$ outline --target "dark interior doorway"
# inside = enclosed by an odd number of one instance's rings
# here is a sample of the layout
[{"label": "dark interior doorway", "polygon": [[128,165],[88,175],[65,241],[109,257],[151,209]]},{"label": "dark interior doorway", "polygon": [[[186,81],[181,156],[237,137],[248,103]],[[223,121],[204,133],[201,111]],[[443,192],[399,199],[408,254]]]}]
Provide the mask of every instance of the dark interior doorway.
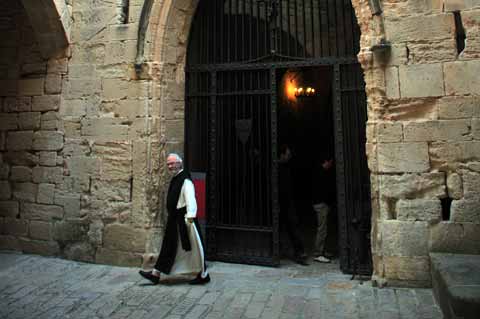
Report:
[{"label": "dark interior doorway", "polygon": [[[281,69],[277,70],[278,91],[278,146],[287,145],[292,151],[292,194],[298,219],[298,225],[307,254],[312,255],[314,251],[314,245],[317,228],[317,218],[312,206],[318,192],[323,192],[328,188],[331,199],[328,221],[326,247],[327,255],[334,257],[338,255],[338,241],[336,205],[335,191],[336,187],[336,180],[334,167],[327,178],[318,179],[316,171],[325,160],[335,160],[335,152],[332,98],[332,68],[327,66]],[[283,257],[291,257],[293,252],[287,235],[284,230],[281,234],[281,251]],[[314,93],[302,95],[295,92],[297,88],[314,89]]]}]

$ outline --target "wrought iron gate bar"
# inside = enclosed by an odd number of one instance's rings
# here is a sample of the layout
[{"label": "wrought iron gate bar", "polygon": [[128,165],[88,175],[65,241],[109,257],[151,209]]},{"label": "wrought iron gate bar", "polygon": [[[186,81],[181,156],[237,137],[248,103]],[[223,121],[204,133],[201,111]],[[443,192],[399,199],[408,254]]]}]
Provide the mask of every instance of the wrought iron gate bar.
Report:
[{"label": "wrought iron gate bar", "polygon": [[348,272],[369,272],[372,268],[364,258],[368,253],[356,241],[361,242],[365,232],[370,229],[363,199],[369,196],[367,184],[362,184],[368,177],[368,169],[364,167],[362,156],[366,153],[360,144],[365,142],[362,137],[366,104],[361,69],[357,60],[360,32],[350,0],[200,0],[191,30],[187,54],[186,77],[186,156],[191,167],[207,173],[207,255],[211,258],[224,261],[275,265],[279,264],[279,217],[277,151],[277,77],[283,70],[321,67],[333,70],[333,99],[338,198],[341,268]]},{"label": "wrought iron gate bar", "polygon": [[287,61],[276,61],[268,63],[257,63],[245,64],[241,63],[221,64],[214,64],[192,65],[186,67],[186,72],[194,72],[217,71],[243,70],[266,69],[270,68],[273,65],[278,68],[301,67],[324,65],[347,64],[354,64],[358,63],[358,59],[355,57],[349,57],[345,58],[324,58],[303,60]]},{"label": "wrought iron gate bar", "polygon": [[261,227],[249,226],[248,228],[240,225],[229,225],[217,224],[213,226],[211,226],[207,225],[207,228],[212,228],[224,230],[247,231],[245,232],[260,232],[271,233],[274,231],[273,230],[270,226],[269,228]]},{"label": "wrought iron gate bar", "polygon": [[224,96],[251,95],[260,95],[269,94],[271,90],[258,90],[256,91],[240,91],[221,93],[217,93],[211,94],[207,93],[195,94],[187,94],[187,97],[209,97],[214,95],[217,96]]}]

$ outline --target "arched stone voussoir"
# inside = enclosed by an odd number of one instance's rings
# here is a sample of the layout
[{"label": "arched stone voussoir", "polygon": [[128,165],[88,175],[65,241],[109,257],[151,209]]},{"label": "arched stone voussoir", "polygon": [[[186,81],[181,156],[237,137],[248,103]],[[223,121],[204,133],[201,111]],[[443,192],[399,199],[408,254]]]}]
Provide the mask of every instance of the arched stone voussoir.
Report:
[{"label": "arched stone voussoir", "polygon": [[68,6],[65,0],[21,0],[23,6],[28,16],[40,49],[42,56],[47,59],[56,55],[68,46],[69,42],[69,33],[71,22],[71,18]]}]

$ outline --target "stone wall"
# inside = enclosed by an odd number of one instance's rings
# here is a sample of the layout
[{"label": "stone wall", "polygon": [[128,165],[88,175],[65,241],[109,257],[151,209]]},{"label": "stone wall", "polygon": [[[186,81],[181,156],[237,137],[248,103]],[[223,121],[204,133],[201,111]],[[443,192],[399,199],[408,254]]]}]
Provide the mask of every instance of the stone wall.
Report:
[{"label": "stone wall", "polygon": [[[28,18],[25,9],[13,1],[3,3],[0,21],[0,247],[94,262],[139,266],[142,253],[158,251],[163,231],[165,171],[163,159],[168,151],[182,152],[184,137],[184,70],[187,39],[197,0],[158,0],[154,2],[145,40],[144,63],[135,71],[139,20],[144,0],[130,0],[127,13],[122,0],[108,1],[97,0],[65,1],[55,0],[57,11],[70,41],[68,49],[46,59],[41,53]],[[372,175],[372,248],[374,263],[374,278],[379,282],[405,282],[422,285],[430,283],[428,253],[432,251],[480,253],[480,202],[480,123],[479,80],[480,58],[479,30],[480,4],[478,0],[383,0],[383,15],[372,17],[368,0],[353,0],[362,33],[360,59],[364,69],[368,102],[367,154]],[[458,34],[453,11],[459,11],[466,37],[464,50],[459,53],[456,39]],[[369,50],[384,37],[393,46],[387,54]],[[66,8],[73,19],[66,17],[57,8]]]},{"label": "stone wall", "polygon": [[[371,172],[373,209],[372,250],[374,258],[374,277],[380,282],[426,285],[430,284],[429,252],[436,251],[480,254],[480,137],[478,133],[478,124],[480,113],[480,63],[479,36],[480,2],[459,0],[401,1],[383,0],[383,15],[372,18],[366,1],[353,1],[363,30],[359,58],[365,71],[368,100],[368,155]],[[390,52],[372,52],[369,48],[383,38],[392,44]],[[454,11],[459,12],[466,38],[463,42],[458,22],[456,27]],[[456,44],[460,37],[460,47]]]},{"label": "stone wall", "polygon": [[[44,28],[29,13],[38,2],[3,2],[0,17],[0,106],[0,249],[13,249],[27,252],[61,256],[84,261],[137,266],[141,264],[141,256],[150,245],[148,239],[155,234],[156,241],[151,250],[158,249],[163,213],[157,210],[161,195],[159,163],[164,153],[164,143],[160,141],[160,113],[152,82],[150,77],[137,78],[133,69],[137,40],[138,22],[143,1],[131,1],[127,19],[119,19],[118,3],[110,1],[58,1],[48,15],[61,19],[65,28],[61,32],[69,32],[70,44],[66,50],[57,50],[53,57],[45,58],[40,45],[45,46],[55,39],[54,33],[50,38],[41,37],[32,30]],[[69,20],[67,13],[71,13],[73,20]]]}]

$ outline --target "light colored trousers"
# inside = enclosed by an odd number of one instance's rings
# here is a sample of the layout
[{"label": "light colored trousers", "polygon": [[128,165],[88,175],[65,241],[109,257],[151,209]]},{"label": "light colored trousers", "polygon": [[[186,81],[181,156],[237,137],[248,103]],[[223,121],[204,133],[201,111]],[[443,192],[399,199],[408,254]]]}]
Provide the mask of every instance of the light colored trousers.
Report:
[{"label": "light colored trousers", "polygon": [[317,256],[323,256],[325,247],[325,241],[327,234],[327,219],[330,209],[328,205],[324,203],[313,204],[313,208],[316,214],[317,218],[317,230],[314,249],[314,254]]}]

